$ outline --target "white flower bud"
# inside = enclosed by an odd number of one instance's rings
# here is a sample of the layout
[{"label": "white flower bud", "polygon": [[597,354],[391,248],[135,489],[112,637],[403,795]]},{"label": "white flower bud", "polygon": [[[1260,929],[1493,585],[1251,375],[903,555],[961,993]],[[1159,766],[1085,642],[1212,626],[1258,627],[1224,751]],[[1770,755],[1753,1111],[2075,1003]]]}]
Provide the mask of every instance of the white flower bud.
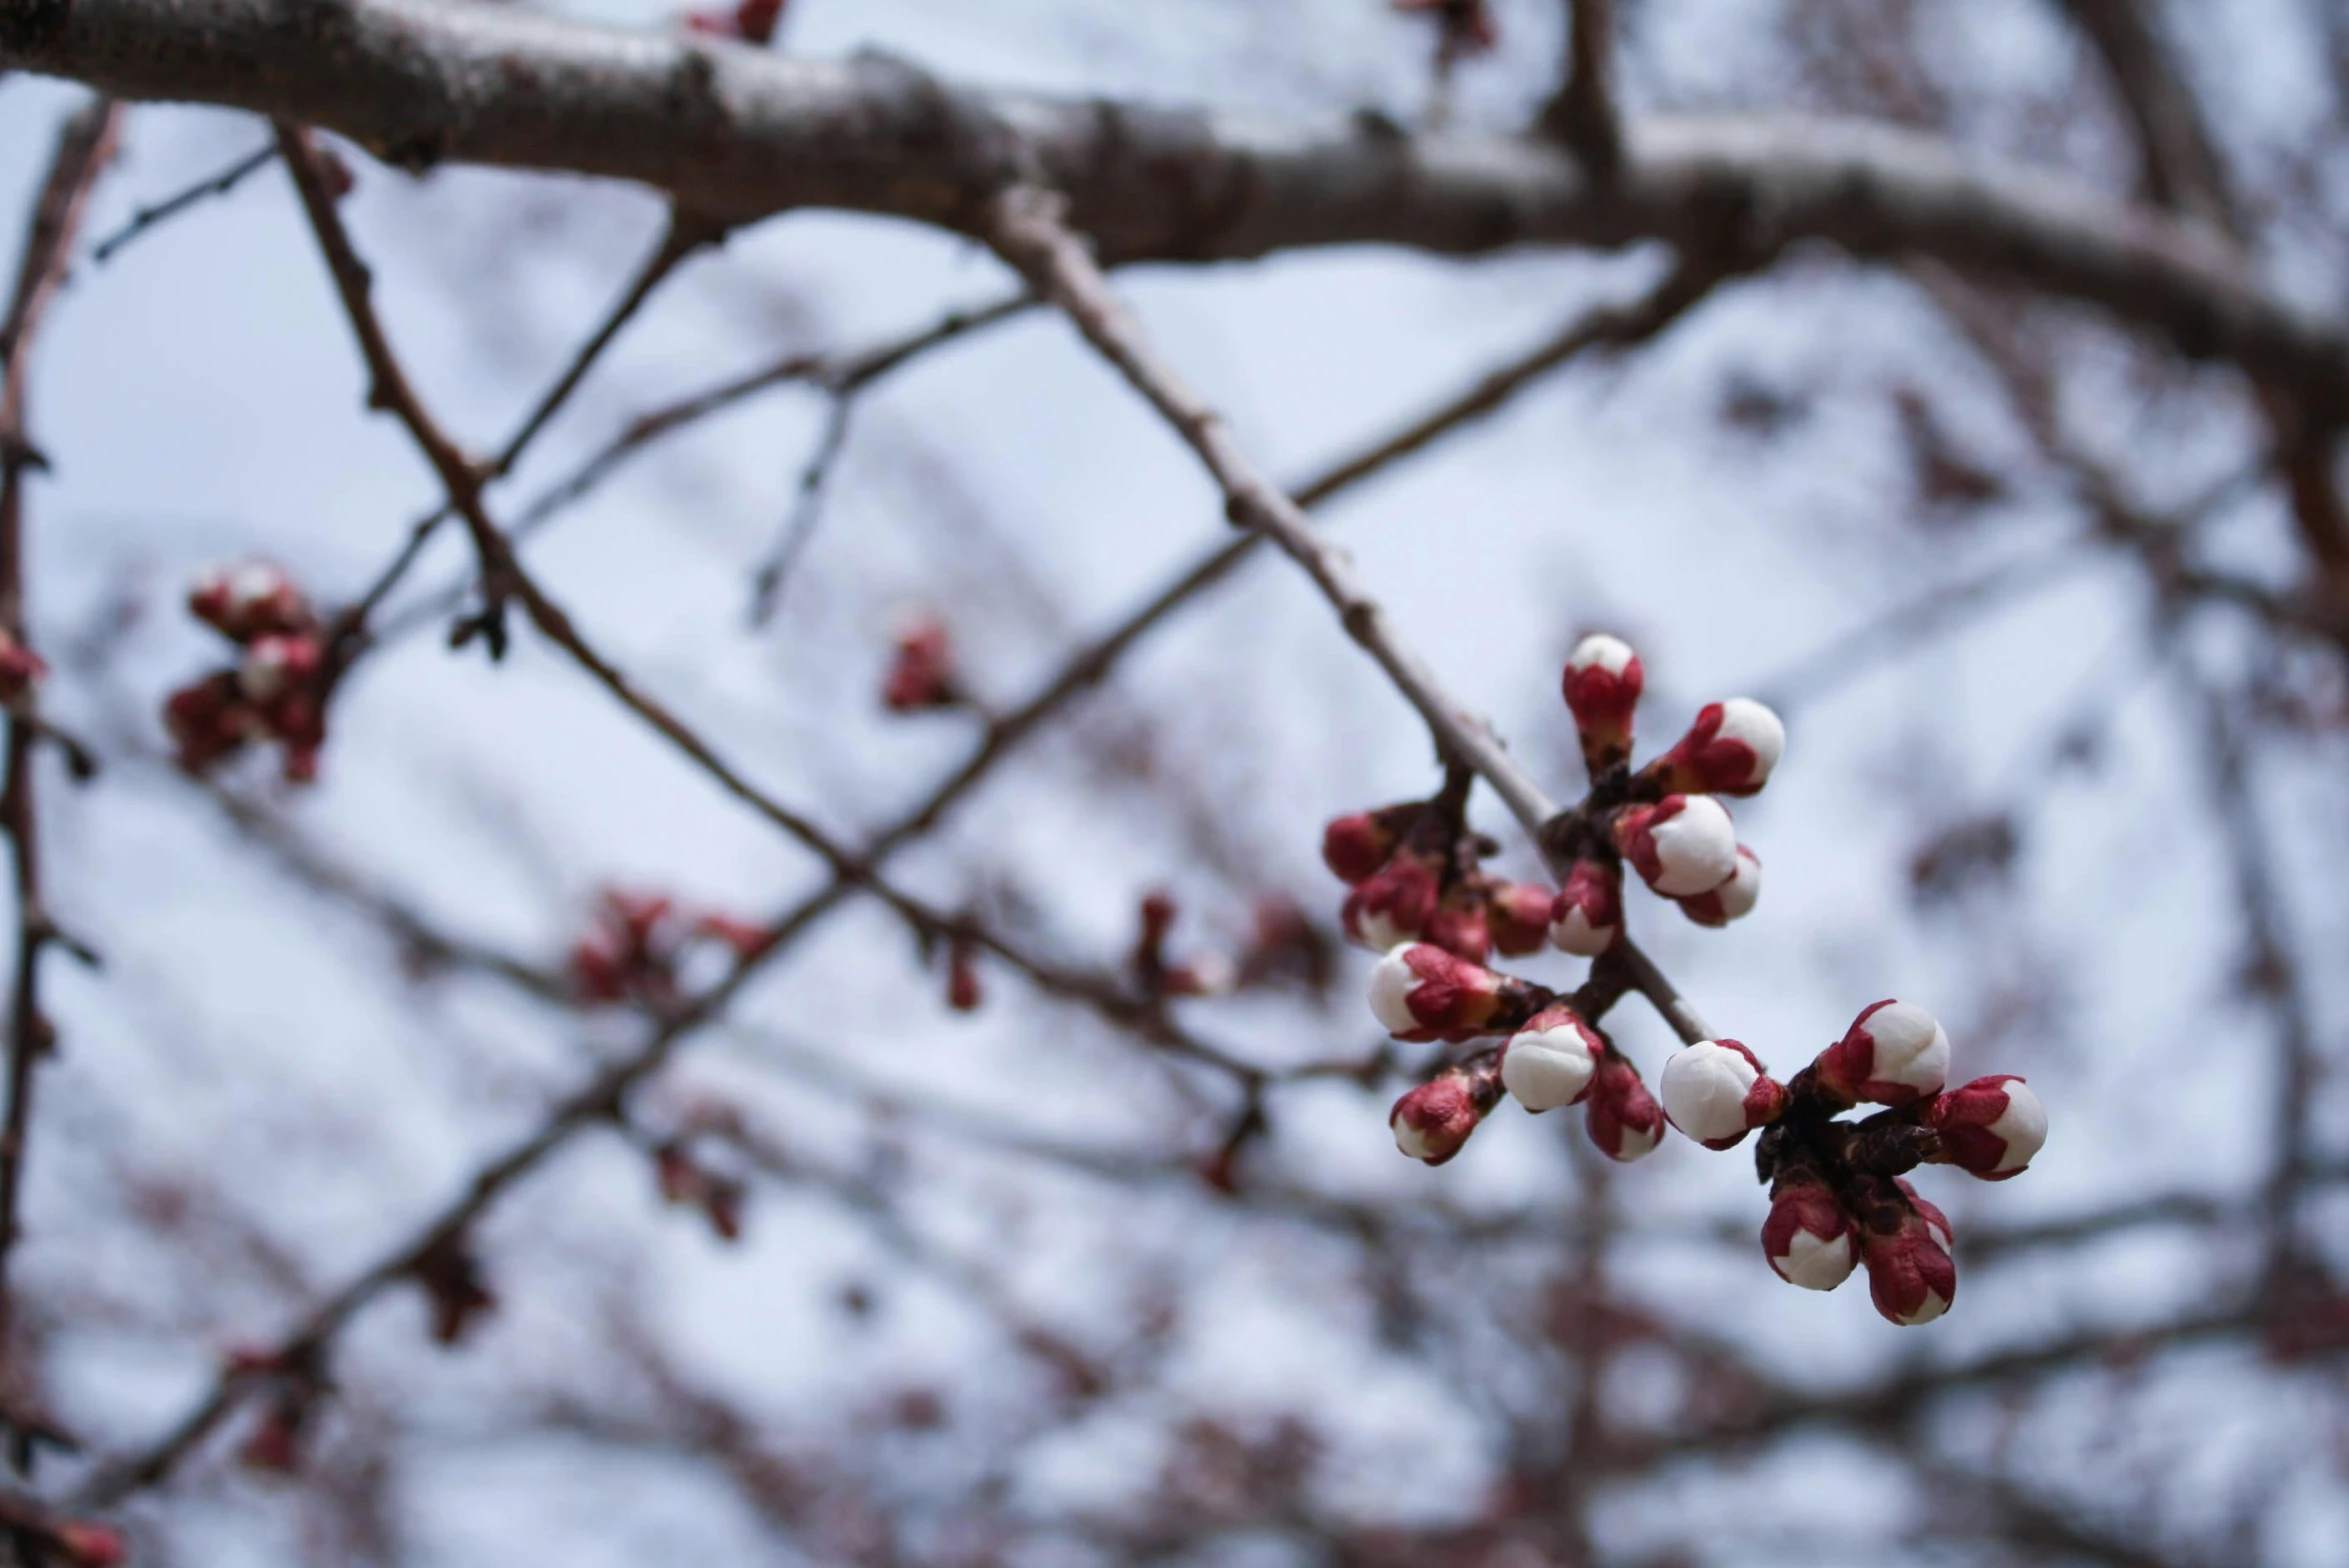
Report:
[{"label": "white flower bud", "polygon": [[1762,1074],[1747,1052],[1726,1042],[1708,1041],[1685,1048],[1666,1060],[1658,1089],[1667,1118],[1687,1136],[1706,1143],[1740,1138],[1749,1128],[1745,1099]]},{"label": "white flower bud", "polygon": [[1580,1100],[1590,1085],[1601,1054],[1582,1021],[1561,1008],[1543,1011],[1508,1042],[1501,1062],[1502,1085],[1526,1110],[1538,1113],[1571,1105]]},{"label": "white flower bud", "polygon": [[1406,1034],[1422,1026],[1410,1009],[1409,997],[1424,979],[1406,960],[1413,943],[1400,943],[1386,952],[1373,971],[1369,993],[1371,1009],[1379,1024],[1393,1034]]}]

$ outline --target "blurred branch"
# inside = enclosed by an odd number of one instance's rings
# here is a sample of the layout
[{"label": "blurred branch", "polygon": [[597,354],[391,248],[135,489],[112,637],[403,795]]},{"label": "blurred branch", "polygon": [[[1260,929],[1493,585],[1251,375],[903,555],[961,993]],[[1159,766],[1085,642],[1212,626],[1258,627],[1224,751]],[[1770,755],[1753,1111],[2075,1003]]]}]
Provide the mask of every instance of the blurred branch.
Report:
[{"label": "blurred branch", "polygon": [[1560,90],[1543,110],[1537,129],[1563,143],[1583,158],[1596,176],[1611,177],[1622,159],[1622,129],[1615,88],[1615,0],[1565,0],[1570,13],[1566,73]]},{"label": "blurred branch", "polygon": [[222,170],[206,176],[158,203],[138,208],[127,222],[92,248],[92,259],[101,265],[142,234],[202,201],[227,195],[250,176],[264,168],[277,157],[274,140]]},{"label": "blurred branch", "polygon": [[[117,103],[98,98],[65,124],[37,200],[8,315],[0,330],[0,628],[20,661],[31,654],[26,604],[23,477],[38,461],[26,428],[30,347],[60,284],[93,187],[115,155],[120,114]],[[41,958],[50,945],[61,945],[89,960],[89,951],[60,931],[46,908],[41,878],[34,770],[37,746],[45,731],[34,717],[33,674],[21,671],[23,717],[12,712],[7,727],[5,782],[0,784],[0,817],[11,844],[16,917],[5,1109],[0,1111],[0,1403],[26,1404],[27,1378],[14,1353],[15,1302],[10,1271],[19,1237],[23,1164],[31,1116],[36,1064],[54,1048],[54,1030],[39,997]],[[10,1436],[11,1459],[20,1471],[29,1463],[31,1436],[18,1431]]]},{"label": "blurred branch", "polygon": [[968,232],[988,221],[990,195],[1013,181],[1042,179],[1074,195],[1068,219],[1112,260],[1240,258],[1307,244],[1386,243],[1477,255],[1530,243],[1617,244],[1644,237],[1689,243],[1729,217],[1772,246],[1819,238],[1876,259],[1925,255],[2093,304],[2165,335],[2184,354],[2233,359],[2327,418],[2349,404],[2349,332],[2260,288],[2232,249],[2206,234],[2039,172],[1987,164],[1940,141],[1882,126],[1761,119],[1659,118],[1627,126],[1618,175],[1595,181],[1571,154],[1544,142],[1407,137],[1381,125],[1281,126],[1232,117],[993,94],[940,81],[888,56],[817,63],[679,37],[613,33],[522,9],[415,0],[346,0],[323,32],[304,8],[237,0],[195,8],[160,0],[82,0],[47,23],[8,32],[0,65],[76,77],[121,95],[223,103],[332,128],[408,167],[457,159],[640,181],[730,220],[813,206],[882,212]]}]

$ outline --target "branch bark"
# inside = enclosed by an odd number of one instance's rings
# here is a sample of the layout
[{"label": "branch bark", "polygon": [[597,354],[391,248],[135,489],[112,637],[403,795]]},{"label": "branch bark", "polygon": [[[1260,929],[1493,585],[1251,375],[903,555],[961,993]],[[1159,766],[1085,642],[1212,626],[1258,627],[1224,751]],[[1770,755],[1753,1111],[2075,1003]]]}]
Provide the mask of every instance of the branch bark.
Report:
[{"label": "branch bark", "polygon": [[1762,247],[1815,238],[1869,258],[1921,254],[2090,304],[2159,333],[2190,356],[2228,358],[2326,412],[2349,408],[2349,328],[2265,292],[2216,236],[2043,173],[1976,161],[1944,142],[1884,126],[1771,118],[1658,118],[1625,126],[1622,166],[1600,181],[1574,155],[1548,142],[1406,135],[1373,123],[1286,125],[1240,115],[985,92],[944,83],[903,62],[869,55],[844,63],[793,60],[696,36],[631,36],[520,10],[428,0],[80,0],[0,31],[0,66],[77,78],[120,96],[225,104],[332,129],[407,167],[457,160],[633,180],[665,191],[686,207],[736,221],[803,206],[885,214],[977,233],[998,191],[1023,180],[1066,192],[1070,219],[1107,261],[1240,259],[1298,247],[1379,242],[1465,256],[1531,244],[1708,243],[1728,226]]}]

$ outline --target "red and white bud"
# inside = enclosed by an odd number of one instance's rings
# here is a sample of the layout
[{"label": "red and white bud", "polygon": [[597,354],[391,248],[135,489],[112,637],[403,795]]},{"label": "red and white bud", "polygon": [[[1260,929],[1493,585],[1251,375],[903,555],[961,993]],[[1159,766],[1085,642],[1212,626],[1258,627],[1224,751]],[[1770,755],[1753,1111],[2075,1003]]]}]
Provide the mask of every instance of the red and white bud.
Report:
[{"label": "red and white bud", "polygon": [[1616,815],[1611,829],[1615,845],[1652,889],[1666,897],[1683,898],[1714,891],[1734,875],[1739,865],[1734,826],[1725,807],[1710,795],[1671,795],[1655,805],[1629,807]]},{"label": "red and white bud", "polygon": [[1593,1143],[1610,1158],[1627,1164],[1653,1152],[1661,1140],[1665,1123],[1664,1113],[1629,1061],[1618,1053],[1607,1052],[1597,1066],[1586,1100],[1586,1128]]},{"label": "red and white bud", "polygon": [[1914,1004],[1889,999],[1872,1005],[1861,1013],[1841,1040],[1821,1053],[1814,1066],[1821,1085],[1847,1102],[1865,1101],[1899,1107],[1940,1092],[1946,1081],[1951,1047],[1945,1032],[1932,1015]]},{"label": "red and white bud", "polygon": [[1478,964],[1488,960],[1492,947],[1488,905],[1482,888],[1464,879],[1441,897],[1420,938]]},{"label": "red and white bud", "polygon": [[1325,863],[1340,880],[1352,886],[1372,877],[1392,857],[1410,823],[1425,807],[1419,803],[1408,803],[1371,812],[1350,814],[1331,820],[1325,827],[1322,851]]},{"label": "red and white bud", "polygon": [[115,1568],[126,1560],[127,1549],[122,1534],[110,1526],[87,1521],[69,1520],[55,1526],[54,1542],[58,1550],[77,1568]]},{"label": "red and white bud", "polygon": [[1571,955],[1595,958],[1613,946],[1622,932],[1621,875],[1614,864],[1593,860],[1578,861],[1551,906],[1549,936],[1555,946]]},{"label": "red and white bud", "polygon": [[1586,763],[1593,777],[1630,759],[1633,731],[1633,715],[1644,686],[1644,670],[1635,652],[1621,638],[1595,633],[1579,642],[1568,659],[1562,679],[1563,696],[1576,721]]},{"label": "red and white bud", "polygon": [[1951,1250],[1953,1238],[1945,1216],[1934,1206],[1918,1197],[1904,1180],[1898,1184],[1910,1200],[1897,1229],[1888,1234],[1863,1231],[1862,1252],[1869,1273],[1871,1297],[1880,1314],[1900,1326],[1917,1326],[1942,1316],[1954,1300],[1957,1281]]},{"label": "red and white bud", "polygon": [[322,650],[315,636],[274,634],[259,635],[250,642],[236,673],[238,688],[247,699],[259,704],[272,704],[316,677],[322,658]]},{"label": "red and white bud", "polygon": [[265,634],[298,632],[307,629],[311,618],[305,597],[282,569],[270,563],[256,562],[204,573],[192,587],[187,602],[192,613],[240,644]]},{"label": "red and white bud", "polygon": [[1784,1087],[1768,1075],[1752,1052],[1739,1041],[1724,1039],[1693,1044],[1667,1059],[1660,1081],[1661,1100],[1668,1119],[1684,1134],[1718,1151],[1734,1147],[1751,1131],[1777,1119],[1787,1103]]},{"label": "red and white bud", "polygon": [[47,666],[44,660],[4,628],[0,628],[0,701],[12,702],[23,696],[30,688],[47,674]]},{"label": "red and white bud", "polygon": [[1750,698],[1736,698],[1703,707],[1689,731],[1668,751],[1644,770],[1649,780],[1668,792],[1723,794],[1735,797],[1751,796],[1763,788],[1782,755],[1785,737],[1783,723],[1772,709]]},{"label": "red and white bud", "polygon": [[1390,1113],[1390,1128],[1400,1151],[1430,1165],[1441,1165],[1457,1154],[1473,1133],[1492,1103],[1469,1075],[1453,1069],[1401,1096]]},{"label": "red and white bud", "polygon": [[1940,1096],[1927,1114],[1927,1122],[1939,1132],[1944,1160],[1985,1180],[2005,1180],[2021,1173],[2047,1140],[2048,1120],[2044,1105],[2022,1078],[2010,1074],[1979,1078]]},{"label": "red and white bud", "polygon": [[1858,1230],[1826,1184],[1809,1173],[1791,1173],[1781,1176],[1772,1188],[1772,1209],[1760,1233],[1766,1259],[1781,1279],[1805,1289],[1831,1291],[1841,1284],[1859,1263]]},{"label": "red and white bud", "polygon": [[1548,939],[1553,893],[1545,887],[1530,883],[1494,882],[1486,888],[1488,928],[1493,946],[1506,957],[1523,957],[1539,951]]},{"label": "red and white bud", "polygon": [[1397,1038],[1414,1041],[1473,1038],[1499,1015],[1508,983],[1502,976],[1426,942],[1398,945],[1381,959],[1373,973],[1369,995],[1373,1015]]},{"label": "red and white bud", "polygon": [[1553,1006],[1537,1014],[1505,1044],[1500,1078],[1505,1089],[1528,1111],[1539,1113],[1577,1104],[1588,1091],[1606,1051],[1604,1040],[1571,1007]]},{"label": "red and white bud", "polygon": [[1736,868],[1728,880],[1710,892],[1680,899],[1680,906],[1689,919],[1701,925],[1718,928],[1750,913],[1757,903],[1761,887],[1761,864],[1755,854],[1744,845],[1736,848]]},{"label": "red and white bud", "polygon": [[1342,905],[1341,926],[1350,941],[1382,953],[1401,943],[1416,940],[1426,933],[1437,912],[1440,894],[1437,868],[1415,854],[1398,854],[1373,875],[1356,886]]}]

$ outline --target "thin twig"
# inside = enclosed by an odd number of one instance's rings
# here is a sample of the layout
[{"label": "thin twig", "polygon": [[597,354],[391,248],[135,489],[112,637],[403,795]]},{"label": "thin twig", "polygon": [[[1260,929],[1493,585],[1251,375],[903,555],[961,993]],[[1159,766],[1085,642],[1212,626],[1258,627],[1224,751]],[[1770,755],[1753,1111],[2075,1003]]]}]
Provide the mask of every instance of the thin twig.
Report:
[{"label": "thin twig", "polygon": [[844,450],[856,401],[855,392],[832,392],[823,431],[797,485],[792,511],[775,549],[755,575],[750,620],[753,626],[764,626],[777,610],[789,577],[799,557],[812,539],[822,517],[826,484]]},{"label": "thin twig", "polygon": [[267,166],[278,155],[274,141],[239,159],[236,163],[201,180],[158,203],[137,209],[128,221],[92,249],[92,260],[103,266],[113,255],[145,232],[199,202],[229,194],[245,179]]}]

